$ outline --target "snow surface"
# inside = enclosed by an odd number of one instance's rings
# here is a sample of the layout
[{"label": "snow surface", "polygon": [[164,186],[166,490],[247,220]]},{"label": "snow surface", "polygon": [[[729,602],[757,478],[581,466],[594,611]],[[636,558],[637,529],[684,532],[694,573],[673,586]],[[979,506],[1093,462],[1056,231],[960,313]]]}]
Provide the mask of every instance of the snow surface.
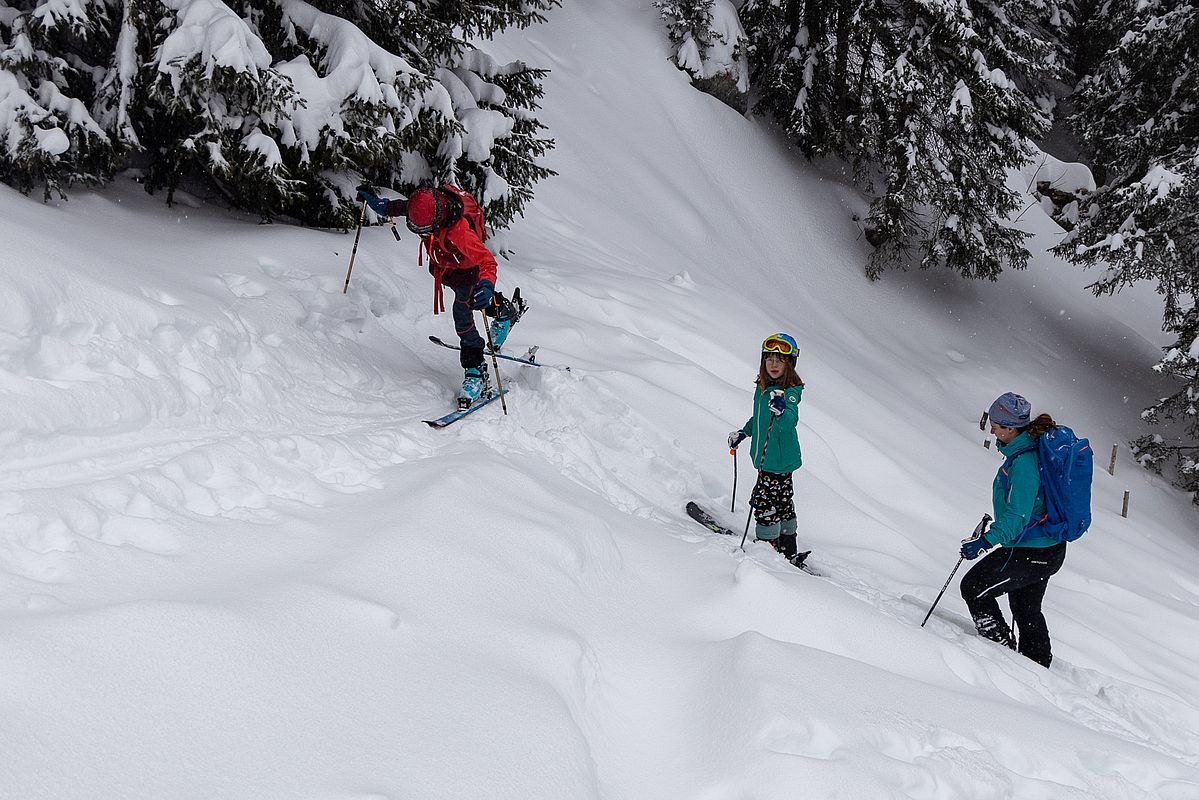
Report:
[{"label": "snow surface", "polygon": [[[1155,373],[1160,303],[1147,288],[1096,301],[1083,288],[1093,277],[1045,256],[995,284],[968,283],[934,272],[895,273],[872,285],[862,275],[868,248],[851,219],[867,205],[834,168],[809,165],[765,126],[688,87],[648,4],[599,0],[552,11],[549,23],[503,39],[494,54],[552,68],[542,116],[558,146],[527,218],[494,242],[515,254],[501,266],[501,289],[519,285],[533,308],[510,339],[573,371],[504,367],[510,402],[441,432],[419,422],[449,408],[460,376],[455,355],[424,341],[451,328],[431,313],[430,282],[409,234],[398,246],[384,227],[364,230],[348,295],[341,294],[353,235],[265,225],[188,200],[169,210],[130,181],[49,206],[0,188],[0,445],[0,797],[27,800],[182,798],[962,798],[1194,800],[1199,794],[1199,575],[1195,512],[1185,498],[1120,455],[1115,476],[1095,473],[1095,523],[1051,582],[1045,604],[1057,658],[1048,672],[972,634],[954,583],[926,629],[918,623],[957,559],[957,544],[987,508],[996,459],[976,421],[993,396],[1012,388],[1091,439],[1101,457],[1136,433],[1138,410],[1165,390]],[[698,497],[739,530],[753,477],[743,454],[735,514],[725,435],[748,416],[758,342],[776,329],[795,333],[803,349],[805,466],[797,475],[801,541],[824,578],[795,572],[767,547],[710,534],[682,515],[684,501]],[[1021,221],[1042,249],[1062,235],[1031,198]],[[1130,518],[1119,517],[1124,489],[1132,490]]]}]

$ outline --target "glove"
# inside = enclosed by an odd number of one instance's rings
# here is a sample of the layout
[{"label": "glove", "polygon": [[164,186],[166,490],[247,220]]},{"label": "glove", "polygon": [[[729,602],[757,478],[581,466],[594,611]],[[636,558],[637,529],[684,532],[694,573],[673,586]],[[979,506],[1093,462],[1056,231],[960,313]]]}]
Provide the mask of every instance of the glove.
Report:
[{"label": "glove", "polygon": [[780,389],[776,389],[771,392],[769,403],[769,407],[772,414],[776,416],[782,415],[786,407],[786,403],[785,392]]},{"label": "glove", "polygon": [[728,444],[731,449],[735,450],[742,441],[748,437],[742,430],[737,430],[732,432],[728,436]]},{"label": "glove", "polygon": [[387,216],[387,212],[388,201],[382,199],[377,196],[373,187],[368,184],[364,184],[357,187],[357,199],[365,201],[374,212],[380,216]]},{"label": "glove", "polygon": [[962,543],[961,550],[961,556],[968,560],[973,560],[979,557],[983,551],[993,547],[984,535],[979,537],[966,540]]},{"label": "glove", "polygon": [[492,303],[495,288],[493,283],[486,278],[477,282],[470,298],[470,307],[475,310],[485,309]]}]

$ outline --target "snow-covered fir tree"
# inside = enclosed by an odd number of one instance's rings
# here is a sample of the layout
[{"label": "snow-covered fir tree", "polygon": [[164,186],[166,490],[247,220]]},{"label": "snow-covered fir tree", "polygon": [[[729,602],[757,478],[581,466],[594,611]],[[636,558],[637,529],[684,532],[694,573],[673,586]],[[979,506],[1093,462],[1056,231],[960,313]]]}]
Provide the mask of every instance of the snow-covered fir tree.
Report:
[{"label": "snow-covered fir tree", "polygon": [[696,87],[717,97],[742,113],[746,110],[749,81],[748,66],[744,55],[745,36],[735,9],[729,0],[658,0],[653,4],[659,9],[672,49],[672,59],[680,69],[687,73]]},{"label": "snow-covered fir tree", "polygon": [[129,163],[144,166],[147,189],[173,192],[187,177],[204,177],[233,204],[269,217],[286,214],[313,225],[348,225],[356,218],[355,185],[365,179],[406,192],[423,182],[455,181],[477,195],[494,227],[507,224],[531,196],[533,184],[551,173],[537,161],[551,146],[535,116],[543,72],[519,63],[499,64],[470,43],[506,28],[536,23],[558,0],[501,0],[497,2],[382,2],[342,4],[281,0],[0,0],[0,130],[9,146],[0,157],[0,178],[26,192],[42,184],[49,194],[77,182],[102,183]]},{"label": "snow-covered fir tree", "polygon": [[1029,144],[1048,129],[1050,103],[1042,98],[1046,81],[1060,70],[1051,40],[1061,16],[1057,7],[1033,0],[998,2],[951,0],[884,2],[880,0],[747,0],[740,13],[747,34],[752,81],[760,97],[757,110],[778,120],[807,155],[838,155],[853,164],[860,184],[873,196],[866,232],[875,249],[867,273],[876,278],[887,266],[908,264],[910,252],[918,248],[920,266],[945,265],[967,276],[994,279],[1006,265],[1022,268],[1028,260],[1023,234],[1005,223],[1018,206],[1018,195],[1005,186],[1006,173],[1029,159]]},{"label": "snow-covered fir tree", "polygon": [[1077,112],[1072,122],[1105,177],[1077,226],[1057,251],[1078,263],[1106,267],[1092,288],[1098,293],[1112,293],[1141,280],[1153,281],[1164,300],[1163,329],[1174,338],[1156,369],[1179,380],[1179,390],[1147,409],[1144,415],[1149,422],[1176,422],[1133,443],[1139,460],[1151,468],[1176,467],[1182,485],[1199,501],[1199,284],[1199,5],[1163,0],[1111,0],[1101,9],[1106,18],[1125,20],[1128,28],[1094,70],[1081,84],[1075,98]]},{"label": "snow-covered fir tree", "polygon": [[702,73],[702,62],[717,35],[712,27],[712,14],[713,0],[656,0],[654,6],[659,10],[675,53],[676,64],[694,78],[704,77]]}]

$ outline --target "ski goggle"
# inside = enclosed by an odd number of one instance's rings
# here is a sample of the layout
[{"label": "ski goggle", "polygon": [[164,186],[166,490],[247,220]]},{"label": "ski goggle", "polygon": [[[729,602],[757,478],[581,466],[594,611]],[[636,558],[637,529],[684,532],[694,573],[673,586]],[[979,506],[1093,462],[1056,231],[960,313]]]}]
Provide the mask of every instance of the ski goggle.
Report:
[{"label": "ski goggle", "polygon": [[777,353],[786,356],[793,356],[797,355],[799,349],[794,339],[789,335],[782,333],[777,333],[764,340],[762,344],[762,349],[763,353]]}]

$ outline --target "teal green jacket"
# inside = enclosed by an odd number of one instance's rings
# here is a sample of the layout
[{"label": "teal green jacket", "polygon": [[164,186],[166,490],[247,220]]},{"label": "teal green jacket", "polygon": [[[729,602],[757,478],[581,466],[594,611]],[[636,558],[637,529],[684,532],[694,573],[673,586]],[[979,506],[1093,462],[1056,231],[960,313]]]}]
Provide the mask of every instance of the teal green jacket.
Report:
[{"label": "teal green jacket", "polygon": [[[804,386],[796,386],[785,390],[786,404],[784,412],[776,417],[769,408],[770,392],[777,386],[771,386],[766,390],[755,388],[754,405],[754,414],[741,430],[752,439],[751,455],[754,467],[759,470],[779,474],[795,472],[803,463],[797,432],[799,416],[798,406]],[[766,452],[764,462],[761,454],[764,448]],[[767,431],[770,439],[767,444]]]},{"label": "teal green jacket", "polygon": [[1046,505],[1041,489],[1038,451],[1035,441],[1024,431],[1006,445],[998,445],[999,452],[1006,457],[993,482],[993,497],[994,523],[984,537],[994,546],[1042,548],[1057,545],[1057,541],[1044,536],[1038,536],[1036,527],[1025,533],[1030,521],[1041,519],[1046,515]]}]

